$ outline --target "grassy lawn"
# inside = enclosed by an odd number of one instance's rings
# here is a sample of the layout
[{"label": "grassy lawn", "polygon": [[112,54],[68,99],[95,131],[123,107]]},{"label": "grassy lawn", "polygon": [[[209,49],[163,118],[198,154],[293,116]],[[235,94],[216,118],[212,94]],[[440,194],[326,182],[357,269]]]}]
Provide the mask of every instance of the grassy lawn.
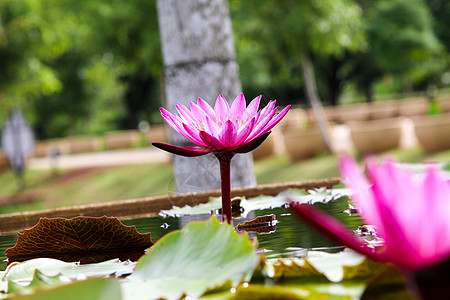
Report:
[{"label": "grassy lawn", "polygon": [[[105,168],[95,168],[75,170],[62,170],[56,174],[49,170],[38,171],[34,170],[27,170],[25,177],[25,189],[20,190],[20,185],[10,170],[0,174],[0,214],[21,211],[69,206],[134,198],[161,195],[174,190],[173,186],[172,166],[166,163],[133,165]],[[4,204],[6,202],[15,204]]]},{"label": "grassy lawn", "polygon": [[[69,206],[92,203],[161,195],[174,192],[172,165],[167,163],[145,164],[103,168],[94,168],[74,170],[62,170],[56,174],[49,170],[28,170],[25,175],[25,188],[21,190],[20,185],[10,170],[0,174],[0,214],[31,210]],[[324,154],[311,159],[298,162],[292,162],[287,155],[275,156],[255,161],[254,169],[259,184],[326,178],[339,176],[338,169],[338,160],[336,156]],[[415,163],[427,161],[445,162],[450,160],[450,151],[429,155],[422,153],[419,148],[403,150],[400,149],[390,152],[388,157],[392,157],[400,161]]]}]

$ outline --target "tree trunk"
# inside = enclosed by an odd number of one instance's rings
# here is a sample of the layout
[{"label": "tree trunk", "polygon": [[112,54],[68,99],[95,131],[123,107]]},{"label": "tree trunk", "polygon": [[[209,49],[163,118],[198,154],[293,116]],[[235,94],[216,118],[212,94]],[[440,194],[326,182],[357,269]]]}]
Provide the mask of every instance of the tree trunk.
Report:
[{"label": "tree trunk", "polygon": [[365,86],[365,90],[366,102],[370,103],[374,102],[374,90],[373,85],[374,84],[370,83]]},{"label": "tree trunk", "polygon": [[[242,91],[238,73],[238,66],[235,59],[234,43],[230,18],[226,0],[212,0],[208,1],[196,0],[185,1],[181,0],[158,0],[157,5],[165,73],[165,107],[172,112],[176,112],[175,105],[179,102],[186,106],[201,97],[212,105],[215,101],[218,95],[222,94],[228,101],[232,101]],[[219,162],[212,154],[193,158],[174,156],[174,168],[175,184],[177,192],[196,192],[213,189],[220,189],[221,184]],[[232,161],[231,172],[231,187],[251,186],[257,184],[253,171],[253,160],[251,154],[235,155]],[[175,131],[171,130],[171,143],[178,145],[187,145],[187,140]]]},{"label": "tree trunk", "polygon": [[309,102],[312,108],[313,112],[327,148],[328,152],[332,151],[329,133],[327,121],[323,108],[321,101],[318,95],[314,72],[310,57],[305,51],[302,55],[302,67],[305,84],[306,95]]},{"label": "tree trunk", "polygon": [[334,106],[338,105],[338,100],[342,90],[342,84],[344,80],[340,79],[339,73],[342,69],[344,60],[333,56],[328,59],[329,67],[328,65],[329,70],[326,73],[326,79],[329,92],[329,99],[330,105]]}]

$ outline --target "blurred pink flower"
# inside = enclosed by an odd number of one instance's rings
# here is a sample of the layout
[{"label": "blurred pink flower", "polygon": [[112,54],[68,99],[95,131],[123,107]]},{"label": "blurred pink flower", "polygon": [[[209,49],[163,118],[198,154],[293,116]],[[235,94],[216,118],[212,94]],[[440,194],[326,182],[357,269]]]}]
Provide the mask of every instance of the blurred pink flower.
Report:
[{"label": "blurred pink flower", "polygon": [[225,152],[244,153],[252,151],[260,145],[268,135],[273,127],[285,116],[291,106],[289,105],[279,113],[276,112],[279,107],[275,107],[276,101],[270,101],[263,109],[258,111],[261,97],[254,98],[247,107],[244,95],[241,93],[233,102],[230,108],[224,97],[221,95],[217,98],[214,109],[205,101],[199,97],[197,104],[193,102],[190,103],[190,110],[183,105],[179,103],[176,106],[178,114],[173,114],[162,108],[160,109],[162,117],[173,129],[198,146],[180,147],[162,143],[153,143],[154,146],[172,153],[185,156],[197,156],[213,152]]},{"label": "blurred pink flower", "polygon": [[366,169],[370,182],[366,178],[361,172],[357,164],[352,158],[345,156],[340,160],[340,168],[341,174],[347,185],[353,192],[352,198],[361,212],[362,218],[366,224],[374,225],[380,237],[384,239],[384,245],[379,249],[373,250],[365,245],[347,228],[335,219],[310,205],[300,204],[293,204],[293,208],[300,217],[314,224],[325,233],[339,242],[375,260],[392,263],[405,271],[416,271],[438,263],[450,257],[450,186],[448,180],[436,166],[429,166],[424,174],[417,174],[406,168],[389,161],[377,164],[374,158],[366,161]]}]

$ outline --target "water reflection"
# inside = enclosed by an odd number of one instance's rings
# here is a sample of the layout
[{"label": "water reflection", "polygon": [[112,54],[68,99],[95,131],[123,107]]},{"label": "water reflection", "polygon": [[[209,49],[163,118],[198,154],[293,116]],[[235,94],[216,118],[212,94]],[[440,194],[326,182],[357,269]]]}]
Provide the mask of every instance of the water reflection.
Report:
[{"label": "water reflection", "polygon": [[[276,231],[270,234],[264,234],[260,235],[252,232],[248,233],[250,238],[258,238],[258,248],[265,249],[266,254],[272,256],[304,256],[305,249],[324,250],[331,252],[342,251],[342,247],[331,241],[320,233],[291,214],[289,209],[279,208],[253,211],[248,214],[246,218],[237,218],[233,219],[234,226],[255,218],[261,216],[275,214],[277,222],[277,227]],[[125,221],[126,225],[136,225],[139,232],[151,232],[153,242],[169,232],[183,227],[188,223],[192,221],[206,220],[210,218],[210,214],[202,214],[193,216],[184,216],[177,218],[170,217],[164,218],[159,217],[138,219]],[[351,229],[355,230],[362,224],[358,216],[346,214],[342,212],[349,207],[342,203],[336,202],[321,206],[325,210],[339,219]],[[166,230],[160,226],[165,223],[170,225]]]},{"label": "water reflection", "polygon": [[[234,226],[260,216],[274,214],[277,221],[275,232],[261,235],[252,232],[248,233],[251,239],[256,238],[258,241],[258,249],[265,253],[267,257],[305,256],[306,249],[319,249],[334,252],[341,250],[338,246],[320,233],[307,225],[291,214],[289,209],[283,208],[268,209],[260,210],[250,212],[245,218],[239,218],[233,219]],[[154,242],[169,232],[182,228],[188,223],[192,221],[206,220],[211,217],[209,213],[202,215],[197,215],[185,216],[177,218],[169,217],[165,218],[161,217],[143,218],[122,221],[126,225],[135,225],[138,231],[141,233],[151,232],[151,237]],[[354,215],[349,215],[342,212],[349,207],[347,202],[332,201],[326,205],[317,205],[328,213],[334,216],[355,231],[361,223],[359,217]],[[0,235],[0,270],[5,270],[6,266],[5,250],[10,247],[14,246],[17,240],[17,234]]]},{"label": "water reflection", "polygon": [[17,234],[9,234],[5,235],[0,235],[0,271],[2,271],[6,269],[7,264],[5,252],[6,249],[12,247],[16,244],[17,240]]}]

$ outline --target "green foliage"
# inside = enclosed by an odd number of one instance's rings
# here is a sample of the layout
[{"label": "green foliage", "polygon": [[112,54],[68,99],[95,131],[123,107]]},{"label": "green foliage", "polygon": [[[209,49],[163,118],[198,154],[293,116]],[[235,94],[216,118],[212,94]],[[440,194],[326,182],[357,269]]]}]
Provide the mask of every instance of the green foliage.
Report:
[{"label": "green foliage", "polygon": [[120,291],[120,287],[118,281],[114,280],[110,280],[103,278],[94,278],[83,281],[78,281],[68,284],[57,286],[53,288],[36,288],[32,294],[18,294],[13,299],[45,300],[61,300],[59,299],[75,300],[82,299],[91,300],[118,300],[122,299]]},{"label": "green foliage", "polygon": [[30,105],[30,96],[35,95],[39,95],[50,94],[61,89],[61,83],[58,78],[56,73],[42,62],[34,53],[40,48],[40,36],[38,25],[40,20],[33,10],[39,8],[39,2],[30,0],[28,1],[0,1],[0,59],[2,70],[0,77],[0,121],[5,119],[9,109],[19,105],[27,106]]},{"label": "green foliage", "polygon": [[[361,8],[352,0],[292,1],[286,0],[284,1],[244,1],[231,1],[231,9],[235,31],[238,60],[241,70],[241,77],[245,85],[250,91],[257,90],[267,93],[271,93],[271,89],[276,94],[267,96],[285,101],[294,97],[303,98],[300,88],[302,83],[301,68],[301,55],[305,52],[313,52],[318,55],[326,56],[333,55],[342,55],[346,49],[352,51],[359,49],[364,46],[364,26]],[[280,87],[285,90],[293,90],[284,94]]]},{"label": "green foliage", "polygon": [[[0,0],[0,125],[11,108],[20,107],[34,127],[39,139],[77,134],[100,133],[111,130],[136,128],[139,121],[162,122],[157,110],[160,105],[160,79],[163,73],[155,0],[107,1],[39,0]],[[393,75],[395,84],[386,91],[397,93],[414,89],[424,90],[431,84],[441,88],[449,82],[441,79],[449,65],[450,36],[448,32],[450,4],[442,0],[390,0],[372,1],[368,0],[248,1],[231,0],[230,7],[241,79],[246,93],[255,96],[262,93],[268,98],[276,98],[282,106],[291,103],[293,99],[304,99],[301,55],[310,51],[315,66],[320,96],[325,103],[336,104],[343,90],[354,87],[373,99],[374,87],[385,75]]]},{"label": "green foliage", "polygon": [[432,23],[432,16],[422,0],[397,0],[393,1],[389,0],[384,0],[376,2],[367,14],[371,21],[368,27],[368,33],[371,43],[371,50],[373,53],[373,58],[383,70],[396,73],[403,72],[408,72],[440,50],[440,44],[433,32]]},{"label": "green foliage", "polygon": [[351,74],[355,79],[358,88],[366,92],[366,96],[370,101],[373,96],[371,90],[376,81],[386,74],[392,74],[398,77],[402,83],[397,93],[405,91],[407,87],[424,80],[434,72],[442,72],[442,47],[434,32],[432,16],[428,8],[422,0],[409,1],[405,0],[381,1],[372,1],[358,0],[362,5],[367,25],[367,42],[370,47],[348,59],[348,67],[352,69]]},{"label": "green foliage", "polygon": [[[95,2],[66,0],[62,1],[46,0],[9,1],[1,0],[0,5],[0,60],[3,72],[0,76],[0,124],[9,109],[18,106],[25,110],[36,130],[38,138],[54,137],[77,133],[96,133],[120,128],[125,120],[130,120],[125,128],[136,128],[139,119],[149,119],[151,110],[158,106],[159,96],[153,91],[158,88],[157,82],[161,72],[161,58],[156,14],[155,1],[99,1]],[[136,89],[144,90],[138,95],[133,95]],[[136,76],[144,81],[136,84]]]}]

